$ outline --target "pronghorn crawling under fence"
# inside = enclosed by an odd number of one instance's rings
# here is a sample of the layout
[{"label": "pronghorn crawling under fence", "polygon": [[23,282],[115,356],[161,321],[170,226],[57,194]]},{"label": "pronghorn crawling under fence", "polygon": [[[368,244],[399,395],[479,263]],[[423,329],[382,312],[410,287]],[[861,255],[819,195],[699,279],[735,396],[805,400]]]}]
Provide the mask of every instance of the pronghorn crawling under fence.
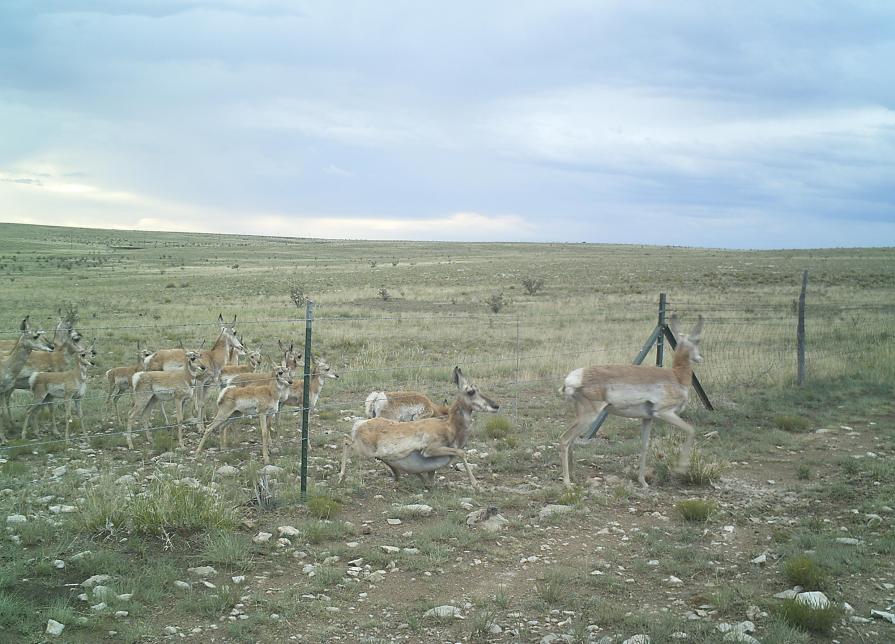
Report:
[{"label": "pronghorn crawling under fence", "polygon": [[701,315],[689,335],[678,335],[678,318],[672,315],[670,322],[672,333],[679,339],[671,370],[658,367],[625,365],[597,366],[575,369],[566,378],[560,392],[576,404],[576,420],[559,440],[564,484],[571,488],[572,443],[589,425],[604,408],[612,415],[641,419],[641,432],[642,442],[638,478],[639,483],[646,489],[645,467],[651,429],[654,419],[661,419],[685,431],[686,439],[675,471],[682,472],[688,467],[695,432],[693,427],[677,416],[686,406],[693,377],[692,364],[702,362],[699,346],[704,320]]},{"label": "pronghorn crawling under fence", "polygon": [[365,402],[365,412],[368,418],[384,418],[404,422],[433,417],[448,415],[450,408],[447,404],[439,404],[434,402],[423,393],[408,391],[395,391],[391,392],[375,391],[369,394]]},{"label": "pronghorn crawling under fence", "polygon": [[218,398],[218,410],[215,417],[205,430],[196,450],[197,454],[202,451],[207,438],[212,431],[222,427],[221,448],[226,448],[226,433],[228,424],[239,417],[259,417],[262,437],[262,457],[265,464],[270,463],[269,450],[269,435],[268,418],[276,414],[282,401],[286,398],[293,381],[290,370],[282,366],[275,369],[275,378],[267,384],[259,384],[240,387],[231,386],[222,390]]},{"label": "pronghorn crawling under fence", "polygon": [[389,467],[397,482],[401,472],[428,474],[430,482],[434,479],[434,471],[447,465],[455,458],[460,458],[464,464],[471,484],[475,487],[479,487],[467,461],[464,448],[474,411],[497,412],[500,406],[485,395],[464,377],[459,367],[455,367],[452,374],[452,382],[457,385],[459,392],[446,417],[432,418],[403,422],[382,418],[367,419],[356,422],[352,430],[352,436],[345,441],[339,478],[340,483],[345,480],[350,447],[363,456],[380,460]]},{"label": "pronghorn crawling under fence", "polygon": [[[185,369],[163,371],[140,371],[133,374],[134,405],[129,415],[126,432],[126,438],[129,449],[133,449],[132,426],[138,419],[142,419],[144,428],[148,435],[148,420],[147,415],[153,404],[174,399],[178,430],[178,444],[183,447],[184,404],[193,396],[196,381],[207,371],[199,353],[187,351],[185,355],[186,361]],[[200,415],[197,419],[200,430],[204,427]]]},{"label": "pronghorn crawling under fence", "polygon": [[[53,426],[53,433],[58,436],[55,413],[52,403],[56,400],[64,400],[66,413],[65,440],[69,440],[69,426],[73,422],[72,407],[76,409],[83,433],[86,437],[87,433],[83,420],[81,401],[86,391],[88,371],[90,367],[95,366],[95,339],[90,346],[77,353],[77,364],[71,370],[59,372],[33,372],[28,380],[33,397],[33,401],[26,410],[21,439],[25,440],[29,423],[42,406],[50,404],[49,408]],[[35,433],[37,432],[35,419]]]},{"label": "pronghorn crawling under fence", "polygon": [[151,356],[153,352],[146,349],[138,349],[138,356],[137,363],[131,366],[115,367],[107,370],[105,374],[108,384],[106,403],[107,406],[111,404],[114,408],[117,424],[121,425],[121,420],[117,404],[118,399],[124,394],[133,390],[133,377],[135,373],[144,371],[144,362],[147,357]]},{"label": "pronghorn crawling under fence", "polygon": [[[21,334],[12,348],[0,364],[0,398],[5,416],[5,423],[12,427],[12,419],[9,400],[15,388],[18,376],[32,351],[52,352],[55,346],[45,338],[43,329],[32,329],[27,315],[21,322],[20,327]],[[2,423],[0,423],[0,442],[7,442]]]}]

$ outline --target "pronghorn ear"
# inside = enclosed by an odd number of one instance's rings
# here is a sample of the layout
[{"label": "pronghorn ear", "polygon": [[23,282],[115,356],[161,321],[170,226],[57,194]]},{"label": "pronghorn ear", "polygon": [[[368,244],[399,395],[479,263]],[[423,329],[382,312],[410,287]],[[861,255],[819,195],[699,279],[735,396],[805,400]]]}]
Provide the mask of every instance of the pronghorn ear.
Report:
[{"label": "pronghorn ear", "polygon": [[20,329],[21,331],[25,331],[29,329],[30,325],[29,320],[30,316],[26,316],[22,321],[20,325]]},{"label": "pronghorn ear", "polygon": [[236,325],[237,319],[237,315],[235,314],[232,322],[230,326],[232,327]]},{"label": "pronghorn ear", "polygon": [[669,320],[669,324],[668,325],[673,334],[677,339],[680,335],[679,326],[679,320],[676,314],[672,314]]},{"label": "pronghorn ear", "polygon": [[700,314],[696,323],[693,327],[688,337],[691,342],[699,342],[703,328],[704,319]]},{"label": "pronghorn ear", "polygon": [[278,340],[278,346],[281,351],[285,351],[283,347],[283,344],[281,340],[279,338]]},{"label": "pronghorn ear", "polygon": [[218,323],[222,324],[224,323],[223,320],[222,313],[219,313]]},{"label": "pronghorn ear", "polygon": [[466,384],[466,379],[463,374],[459,366],[455,366],[452,372],[452,383],[456,385],[459,388],[464,388]]}]

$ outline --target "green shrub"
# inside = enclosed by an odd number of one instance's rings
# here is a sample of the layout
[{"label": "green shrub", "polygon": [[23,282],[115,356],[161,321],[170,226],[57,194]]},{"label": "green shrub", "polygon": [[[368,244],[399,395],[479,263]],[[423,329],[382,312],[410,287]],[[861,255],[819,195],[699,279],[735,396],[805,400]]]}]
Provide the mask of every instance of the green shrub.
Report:
[{"label": "green shrub", "polygon": [[710,501],[698,499],[692,499],[679,502],[676,506],[677,511],[679,512],[683,519],[689,522],[706,522],[715,511],[717,507],[715,503]]},{"label": "green shrub", "polygon": [[504,416],[492,416],[487,419],[485,425],[484,432],[487,437],[491,439],[503,439],[508,436],[512,426],[510,420]]},{"label": "green shrub", "polygon": [[786,432],[797,433],[807,432],[810,428],[811,424],[809,420],[800,416],[790,415],[777,415],[774,420],[776,427]]},{"label": "green shrub", "polygon": [[823,568],[813,559],[806,555],[798,555],[786,561],[784,565],[784,574],[790,583],[801,586],[806,590],[810,591],[822,589],[825,585],[827,575]]},{"label": "green shrub", "polygon": [[775,611],[785,622],[803,631],[822,634],[829,633],[833,625],[841,614],[841,609],[832,603],[824,608],[816,608],[793,599],[786,599]]},{"label": "green shrub", "polygon": [[319,519],[330,519],[341,510],[341,502],[337,499],[324,495],[310,497],[307,501],[307,508],[310,515]]}]

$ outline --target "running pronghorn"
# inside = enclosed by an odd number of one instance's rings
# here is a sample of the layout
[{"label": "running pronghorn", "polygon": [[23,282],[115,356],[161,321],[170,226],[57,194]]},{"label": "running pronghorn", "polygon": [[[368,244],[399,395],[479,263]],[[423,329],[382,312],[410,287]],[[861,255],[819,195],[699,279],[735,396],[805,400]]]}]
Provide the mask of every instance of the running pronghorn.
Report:
[{"label": "running pronghorn", "polygon": [[289,368],[281,366],[275,370],[275,378],[265,384],[258,384],[239,387],[231,386],[222,390],[218,398],[218,408],[216,416],[207,427],[196,450],[197,454],[202,451],[205,442],[210,433],[219,428],[223,428],[220,444],[222,449],[226,448],[226,437],[227,427],[232,421],[242,417],[259,417],[262,437],[262,457],[265,464],[270,463],[269,450],[269,435],[268,418],[276,414],[282,401],[286,398],[293,381]]},{"label": "running pronghorn", "polygon": [[434,480],[434,471],[447,465],[455,458],[460,458],[465,466],[470,482],[474,487],[479,487],[467,461],[464,447],[466,443],[474,411],[497,412],[500,406],[466,379],[458,366],[452,371],[452,382],[458,387],[458,394],[446,417],[429,418],[407,422],[400,422],[384,418],[374,418],[357,421],[354,425],[351,438],[345,441],[339,478],[340,484],[345,479],[350,447],[363,456],[380,460],[389,467],[397,482],[401,472],[421,474],[428,474],[430,482]]},{"label": "running pronghorn", "polygon": [[[20,336],[7,355],[3,357],[0,363],[0,401],[5,415],[4,422],[12,428],[12,421],[9,400],[15,388],[18,376],[32,351],[52,352],[55,346],[45,338],[43,329],[31,329],[29,321],[29,317],[25,316],[20,325]],[[0,424],[0,442],[6,443],[6,439],[2,424]]]},{"label": "running pronghorn", "polygon": [[108,385],[106,405],[111,404],[114,408],[117,424],[121,425],[121,420],[117,404],[118,399],[123,395],[133,390],[133,377],[135,373],[140,372],[144,370],[144,360],[152,354],[152,351],[145,349],[139,349],[138,345],[137,363],[133,365],[120,367],[115,367],[108,370],[105,375],[107,379]]},{"label": "running pronghorn", "polygon": [[[128,419],[126,434],[128,447],[133,450],[132,426],[138,419],[142,419],[144,430],[148,433],[148,413],[153,405],[168,400],[174,400],[178,431],[178,445],[183,448],[184,403],[193,396],[196,382],[207,370],[199,354],[188,350],[185,355],[186,363],[185,368],[165,371],[139,371],[134,374],[132,380],[134,404]],[[198,416],[199,430],[203,428],[202,417]]]},{"label": "running pronghorn", "polygon": [[[80,422],[82,433],[87,434],[81,407],[81,400],[86,392],[88,371],[96,362],[95,339],[90,345],[77,354],[75,367],[67,371],[57,372],[33,372],[29,379],[29,385],[34,399],[27,409],[23,425],[22,440],[26,438],[29,423],[43,405],[50,405],[49,409],[53,426],[53,433],[58,436],[58,431],[53,403],[60,399],[64,401],[66,418],[65,433],[65,441],[69,441],[69,426],[73,422],[72,407],[76,410]],[[35,420],[35,436],[37,431]]]},{"label": "running pronghorn", "polygon": [[395,391],[391,392],[375,391],[369,394],[365,402],[365,412],[368,418],[384,418],[404,422],[433,417],[448,415],[450,408],[447,404],[439,404],[434,402],[422,393],[410,391]]},{"label": "running pronghorn", "polygon": [[692,364],[703,362],[699,347],[704,320],[701,315],[689,335],[679,335],[677,317],[673,315],[670,320],[670,328],[678,341],[671,370],[658,367],[627,365],[597,366],[576,369],[569,373],[560,392],[576,404],[576,420],[559,440],[564,484],[571,488],[572,444],[604,408],[612,415],[641,419],[641,448],[638,481],[646,489],[645,467],[653,419],[661,419],[685,431],[686,439],[675,471],[682,472],[688,467],[695,431],[693,427],[677,416],[686,406],[693,377]]},{"label": "running pronghorn", "polygon": [[[207,391],[210,384],[219,380],[222,368],[228,364],[232,351],[244,353],[244,349],[236,334],[236,315],[230,323],[225,322],[219,313],[218,323],[220,327],[220,333],[212,348],[200,352],[201,363],[207,368],[197,379],[195,385],[195,398],[196,412],[200,422],[204,423],[204,407],[207,396]],[[187,365],[186,350],[182,348],[159,350],[144,360],[145,371],[166,371],[174,369],[182,369]]]}]

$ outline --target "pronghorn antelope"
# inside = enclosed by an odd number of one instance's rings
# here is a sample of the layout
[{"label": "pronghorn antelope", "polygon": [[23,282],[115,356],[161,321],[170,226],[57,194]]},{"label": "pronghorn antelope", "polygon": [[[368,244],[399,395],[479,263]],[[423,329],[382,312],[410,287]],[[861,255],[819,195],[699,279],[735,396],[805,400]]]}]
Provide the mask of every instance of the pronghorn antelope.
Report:
[{"label": "pronghorn antelope", "polygon": [[[244,373],[239,373],[234,375],[226,376],[222,374],[222,386],[242,386],[267,383],[276,378],[276,366],[273,371],[268,372]],[[299,367],[302,356],[301,352],[295,353],[293,343],[287,346],[280,343],[280,348],[283,353],[282,361],[280,366],[286,367],[294,374]]]},{"label": "pronghorn antelope", "polygon": [[[340,377],[323,358],[312,356],[311,375],[309,391],[309,407],[312,411],[315,407],[321,390],[324,384],[326,379],[336,379]],[[303,407],[303,378],[299,378],[290,386],[287,398],[281,404],[288,406],[299,407]]]},{"label": "pronghorn antelope", "polygon": [[133,390],[133,385],[132,380],[135,373],[140,372],[144,370],[144,360],[153,353],[146,349],[138,350],[138,356],[136,364],[129,366],[117,367],[109,369],[105,374],[108,384],[106,403],[107,407],[110,403],[114,408],[117,423],[121,425],[121,420],[117,404],[118,399],[124,394]]},{"label": "pronghorn antelope", "polygon": [[[257,350],[243,352],[247,355],[248,364],[242,365],[234,363],[228,364],[221,368],[220,379],[222,389],[231,384],[231,380],[238,375],[243,374],[252,374],[257,373],[261,365],[263,357],[259,346]],[[234,349],[230,355],[236,355],[238,360],[239,352]]]},{"label": "pronghorn antelope", "polygon": [[399,391],[389,392],[375,391],[370,393],[365,402],[365,411],[368,418],[384,418],[404,422],[439,416],[446,416],[449,412],[450,407],[446,404],[442,405],[434,402],[424,394],[410,391]]},{"label": "pronghorn antelope", "polygon": [[49,353],[42,352],[31,354],[19,375],[18,384],[17,388],[28,389],[28,379],[32,373],[37,372],[66,371],[68,367],[66,360],[67,353],[75,357],[85,349],[81,344],[82,337],[80,333],[59,318],[54,334],[54,350]]},{"label": "pronghorn antelope", "polygon": [[576,420],[560,438],[560,447],[564,484],[571,488],[572,443],[604,408],[611,414],[623,417],[641,419],[641,448],[638,481],[646,489],[645,467],[653,419],[661,419],[685,431],[686,439],[675,471],[682,472],[688,467],[695,429],[677,415],[686,407],[693,376],[692,364],[703,362],[699,347],[704,320],[701,315],[689,335],[678,335],[678,318],[673,315],[670,320],[670,326],[675,337],[679,338],[671,370],[658,367],[626,365],[598,366],[575,369],[566,378],[560,392],[576,404]]},{"label": "pronghorn antelope", "polygon": [[[207,370],[199,354],[188,350],[185,355],[187,365],[182,369],[163,371],[140,371],[135,373],[132,378],[134,405],[129,415],[126,432],[126,438],[129,449],[134,449],[131,432],[133,424],[140,418],[143,422],[143,427],[149,437],[148,414],[153,404],[174,399],[178,431],[178,445],[183,448],[184,405],[193,395],[196,382]],[[201,415],[198,419],[200,431],[203,427]]]},{"label": "pronghorn antelope", "polygon": [[81,406],[81,399],[86,392],[88,369],[95,365],[95,339],[91,344],[76,355],[77,363],[73,369],[61,372],[33,372],[29,379],[30,389],[33,395],[33,401],[27,409],[23,425],[22,440],[26,438],[29,423],[42,406],[49,403],[54,435],[58,435],[55,413],[52,403],[60,399],[64,400],[66,417],[65,440],[69,441],[69,426],[73,422],[72,407],[76,410],[80,423],[82,432],[86,435]]},{"label": "pronghorn antelope", "polygon": [[238,418],[249,416],[259,416],[262,438],[262,457],[265,464],[270,463],[269,450],[269,435],[268,418],[276,414],[281,403],[286,397],[293,382],[290,370],[282,366],[275,369],[275,378],[267,384],[259,384],[240,387],[228,387],[222,390],[218,398],[218,409],[215,417],[205,430],[196,450],[197,454],[202,451],[205,442],[210,433],[219,428],[223,428],[220,444],[222,449],[226,448],[226,433],[228,424]]},{"label": "pronghorn antelope", "polygon": [[479,487],[467,461],[464,448],[474,411],[497,412],[500,406],[466,379],[459,367],[455,367],[452,374],[452,381],[458,388],[458,394],[446,417],[429,418],[407,422],[400,422],[384,418],[360,420],[354,424],[351,438],[345,441],[339,478],[340,484],[345,479],[350,447],[363,456],[380,460],[389,467],[397,482],[401,472],[423,474],[428,473],[430,482],[434,480],[434,471],[449,464],[452,459],[460,458],[464,464],[471,484]]},{"label": "pronghorn antelope", "polygon": [[[208,350],[200,351],[201,362],[205,365],[206,369],[202,375],[195,381],[195,401],[197,417],[204,423],[204,407],[209,384],[218,380],[222,369],[229,362],[231,351],[244,352],[244,348],[235,333],[236,315],[231,323],[226,323],[219,313],[218,322],[220,326],[220,333],[214,345]],[[157,351],[144,361],[145,371],[166,371],[183,368],[187,365],[186,349],[180,348]]]},{"label": "pronghorn antelope", "polygon": [[[32,351],[52,352],[55,346],[45,338],[43,329],[30,329],[29,317],[25,317],[20,324],[21,333],[15,344],[0,364],[0,402],[5,413],[5,421],[12,428],[12,419],[9,400],[15,387],[17,378]],[[7,442],[1,423],[0,426],[0,442]]]}]

